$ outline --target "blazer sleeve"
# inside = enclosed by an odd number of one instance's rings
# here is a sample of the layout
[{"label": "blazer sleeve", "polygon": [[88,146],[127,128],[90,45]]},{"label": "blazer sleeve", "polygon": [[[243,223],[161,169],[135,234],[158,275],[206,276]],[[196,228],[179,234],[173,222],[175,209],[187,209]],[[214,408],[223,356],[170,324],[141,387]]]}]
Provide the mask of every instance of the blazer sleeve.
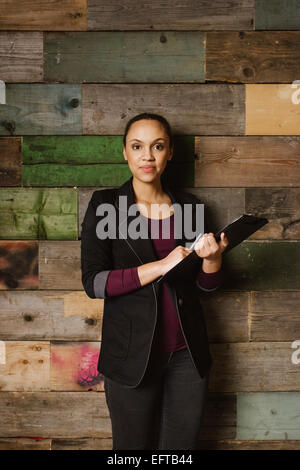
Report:
[{"label": "blazer sleeve", "polygon": [[97,237],[96,228],[101,217],[96,215],[97,206],[100,202],[96,202],[93,194],[88,206],[83,221],[81,225],[82,229],[81,234],[81,262],[82,284],[87,295],[91,298],[106,298],[105,287],[108,275],[111,269],[113,269],[112,247],[112,243],[109,238],[101,239]]}]

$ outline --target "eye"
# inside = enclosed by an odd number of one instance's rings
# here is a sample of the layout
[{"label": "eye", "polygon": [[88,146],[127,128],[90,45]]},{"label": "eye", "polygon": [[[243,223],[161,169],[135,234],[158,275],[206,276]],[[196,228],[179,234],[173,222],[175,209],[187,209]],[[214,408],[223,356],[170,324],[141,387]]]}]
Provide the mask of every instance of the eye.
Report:
[{"label": "eye", "polygon": [[163,149],[163,145],[159,144],[155,144],[161,147],[161,149]]},{"label": "eye", "polygon": [[140,146],[137,144],[133,144],[132,148],[137,147],[135,146]]}]

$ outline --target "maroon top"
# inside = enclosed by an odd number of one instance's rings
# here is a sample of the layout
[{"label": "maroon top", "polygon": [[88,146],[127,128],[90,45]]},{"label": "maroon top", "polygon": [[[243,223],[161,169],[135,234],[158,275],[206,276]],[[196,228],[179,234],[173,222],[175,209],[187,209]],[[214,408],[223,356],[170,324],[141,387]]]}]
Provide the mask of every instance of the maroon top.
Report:
[{"label": "maroon top", "polygon": [[[163,317],[164,350],[168,352],[180,350],[187,347],[182,331],[176,309],[171,295],[165,282],[162,282],[161,289],[161,297]],[[107,279],[105,290],[107,296],[121,295],[137,289],[141,287],[140,280],[138,274],[138,266],[132,268],[111,270]],[[170,238],[162,238],[162,219],[152,219],[148,218],[148,227],[155,250],[159,259],[165,258],[175,247],[174,228],[174,213],[170,218]],[[205,273],[202,269],[202,264],[197,277],[197,282],[200,288],[204,290],[214,290],[223,283],[223,272],[222,268],[218,271],[214,273]],[[152,238],[155,233],[155,237],[159,236],[159,238]]]}]

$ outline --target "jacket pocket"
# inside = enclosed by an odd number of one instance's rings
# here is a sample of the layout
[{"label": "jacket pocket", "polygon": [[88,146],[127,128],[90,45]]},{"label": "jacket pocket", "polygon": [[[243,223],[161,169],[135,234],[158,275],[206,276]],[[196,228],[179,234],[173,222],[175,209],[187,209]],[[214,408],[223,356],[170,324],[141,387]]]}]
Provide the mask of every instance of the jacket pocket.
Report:
[{"label": "jacket pocket", "polygon": [[118,314],[114,314],[113,316],[105,317],[105,314],[103,319],[102,336],[102,347],[105,348],[107,353],[112,356],[119,359],[126,359],[129,350],[129,346],[131,341],[132,329],[131,319],[127,318],[122,313]]}]

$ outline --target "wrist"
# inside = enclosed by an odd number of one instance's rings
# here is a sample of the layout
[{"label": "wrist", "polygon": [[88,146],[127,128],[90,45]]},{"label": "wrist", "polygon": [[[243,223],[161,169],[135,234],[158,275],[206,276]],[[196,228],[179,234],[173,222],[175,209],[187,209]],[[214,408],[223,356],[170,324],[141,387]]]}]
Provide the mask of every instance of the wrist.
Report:
[{"label": "wrist", "polygon": [[221,269],[222,261],[222,256],[221,256],[214,260],[209,260],[205,258],[203,260],[202,266],[202,270],[206,273],[213,273],[218,271]]}]

